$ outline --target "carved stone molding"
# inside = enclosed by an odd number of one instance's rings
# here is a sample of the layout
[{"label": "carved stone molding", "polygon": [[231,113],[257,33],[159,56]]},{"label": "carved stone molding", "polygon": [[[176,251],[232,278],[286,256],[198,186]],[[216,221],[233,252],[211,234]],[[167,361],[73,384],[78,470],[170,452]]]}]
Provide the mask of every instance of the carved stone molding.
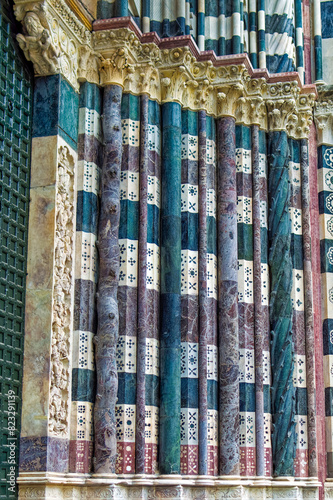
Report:
[{"label": "carved stone molding", "polygon": [[74,160],[67,146],[60,146],[58,152],[56,208],[56,221],[55,244],[53,299],[51,353],[51,366],[49,412],[49,435],[68,438],[69,432],[69,412],[70,382],[69,363],[72,322],[73,265],[74,245]]},{"label": "carved stone molding", "polygon": [[[315,103],[314,112],[314,116],[317,132],[318,144],[333,144],[333,96],[328,96],[324,95],[319,97],[319,102]],[[328,97],[332,97],[331,99]]]},{"label": "carved stone molding", "polygon": [[[47,486],[21,484],[19,490],[19,499],[51,500],[74,500],[78,499],[111,500],[135,500],[144,499],[148,500],[159,499],[180,500],[195,499],[200,500],[213,499],[235,499],[239,500],[251,498],[282,499],[309,499],[314,500],[319,499],[319,490],[318,485],[304,484],[273,484],[269,481],[264,485],[256,485],[254,480],[251,485],[233,480],[233,484],[215,485],[213,480],[209,481],[211,485],[180,485],[172,484],[141,486],[118,484],[106,485],[96,485],[90,479],[90,486],[83,485],[68,486],[62,484]],[[325,491],[325,498],[333,498],[332,488],[327,487]]]},{"label": "carved stone molding", "polygon": [[[17,20],[22,22],[23,28],[23,34],[17,35],[17,39],[27,59],[33,63],[35,76],[41,76],[51,75],[59,72],[78,90],[78,79],[99,83],[98,67],[95,60],[96,56],[91,54],[91,43],[92,37],[91,33],[77,17],[63,0],[45,0],[38,2],[29,2],[17,0],[14,6],[14,10]],[[85,58],[84,47],[89,53],[89,57]],[[81,76],[84,70],[86,76]]]}]

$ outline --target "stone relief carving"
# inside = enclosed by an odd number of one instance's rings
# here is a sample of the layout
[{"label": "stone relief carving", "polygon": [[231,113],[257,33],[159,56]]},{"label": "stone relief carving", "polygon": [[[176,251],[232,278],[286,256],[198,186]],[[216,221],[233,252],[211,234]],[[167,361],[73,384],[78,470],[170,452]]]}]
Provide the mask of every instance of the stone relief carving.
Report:
[{"label": "stone relief carving", "polygon": [[42,24],[42,19],[34,12],[28,11],[25,15],[23,20],[24,34],[18,34],[17,37],[18,42],[27,59],[33,63],[35,72],[36,74],[43,75],[51,74],[55,73],[58,67],[58,63],[59,53],[52,42],[48,27]]},{"label": "stone relief carving", "polygon": [[73,284],[73,255],[74,233],[73,221],[74,211],[74,160],[66,146],[60,146],[58,153],[58,176],[56,202],[55,262],[54,269],[53,313],[52,322],[51,369],[49,415],[49,430],[51,435],[62,436],[67,436],[68,430],[68,407],[70,378],[69,373],[69,363],[71,319],[71,296]]}]

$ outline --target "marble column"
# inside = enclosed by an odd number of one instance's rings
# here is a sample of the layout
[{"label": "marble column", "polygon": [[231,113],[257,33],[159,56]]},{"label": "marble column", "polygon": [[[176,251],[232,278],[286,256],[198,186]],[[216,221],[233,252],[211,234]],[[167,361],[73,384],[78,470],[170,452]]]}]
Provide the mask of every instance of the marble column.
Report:
[{"label": "marble column", "polygon": [[237,201],[236,178],[235,145],[235,120],[232,116],[218,119],[217,128],[218,211],[217,235],[218,241],[218,278],[219,288],[218,293],[219,321],[219,384],[220,398],[219,403],[220,475],[234,475],[239,474],[239,345],[238,322],[238,263],[237,240]]},{"label": "marble column", "polygon": [[161,474],[180,474],[180,432],[181,378],[180,363],[181,341],[181,108],[180,104],[173,102],[168,102],[162,105],[162,197],[161,210],[161,320],[160,343],[160,415],[159,468]]},{"label": "marble column", "polygon": [[95,338],[95,354],[97,382],[94,416],[95,440],[95,473],[115,473],[117,451],[115,405],[117,400],[118,378],[116,360],[116,351],[119,332],[119,317],[117,293],[118,289],[120,260],[119,244],[118,240],[120,213],[120,179],[122,152],[121,109],[122,88],[117,85],[109,85],[104,88],[103,117],[104,149],[104,157],[101,181],[101,204],[98,236],[99,244],[99,270],[97,312],[98,321],[97,334]]}]

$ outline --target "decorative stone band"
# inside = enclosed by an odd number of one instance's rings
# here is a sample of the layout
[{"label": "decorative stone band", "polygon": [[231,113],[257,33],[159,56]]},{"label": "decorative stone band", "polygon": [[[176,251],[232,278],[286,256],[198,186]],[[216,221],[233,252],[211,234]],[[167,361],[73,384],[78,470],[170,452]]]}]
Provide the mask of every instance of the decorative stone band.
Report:
[{"label": "decorative stone band", "polygon": [[[100,477],[67,479],[65,483],[60,484],[57,478],[46,477],[41,475],[33,480],[22,475],[19,480],[20,488],[19,499],[61,499],[88,498],[110,500],[118,498],[125,500],[129,499],[134,500],[145,498],[149,500],[158,499],[168,499],[179,500],[191,498],[226,498],[230,499],[251,498],[287,498],[291,500],[302,499],[319,500],[319,482],[312,480],[292,481],[288,479],[275,481],[265,480],[264,485],[261,478],[242,481],[240,485],[239,480],[235,479],[228,480],[224,478],[216,482],[206,476],[194,480],[182,479],[178,476],[171,478],[165,475],[163,479],[147,479],[140,476],[127,479],[125,484],[123,479],[112,480]],[[333,500],[333,488],[325,487],[325,498]]]},{"label": "decorative stone band", "polygon": [[295,72],[270,75],[266,69],[253,69],[247,54],[217,57],[213,51],[200,52],[192,37],[188,35],[162,39],[155,33],[142,33],[130,17],[94,21],[93,34],[86,28],[87,23],[70,9],[64,0],[45,0],[41,2],[29,3],[17,0],[14,7],[17,19],[23,23],[23,34],[18,35],[17,39],[28,60],[32,61],[36,76],[62,73],[77,90],[80,82],[87,81],[104,85],[116,84],[122,86],[124,91],[137,95],[146,94],[159,102],[179,102],[182,107],[196,111],[203,110],[214,117],[233,116],[238,124],[259,125],[261,129],[267,130],[267,115],[265,103],[277,98],[286,101],[285,109],[280,118],[275,113],[274,121],[288,117],[289,135],[297,139],[306,138],[316,91],[313,85],[302,86],[299,75]]},{"label": "decorative stone band", "polygon": [[49,412],[49,435],[58,437],[69,438],[70,373],[69,369],[72,331],[73,284],[74,264],[74,227],[73,222],[75,214],[74,199],[74,169],[75,161],[66,145],[59,147],[58,155],[56,209],[55,246],[52,323],[51,352],[51,366]]}]

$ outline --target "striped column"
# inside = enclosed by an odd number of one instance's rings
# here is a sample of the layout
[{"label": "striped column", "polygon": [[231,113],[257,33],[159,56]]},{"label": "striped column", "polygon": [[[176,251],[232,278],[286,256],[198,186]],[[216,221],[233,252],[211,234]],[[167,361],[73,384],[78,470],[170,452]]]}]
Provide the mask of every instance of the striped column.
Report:
[{"label": "striped column", "polygon": [[76,248],[77,255],[75,269],[75,297],[73,347],[72,423],[70,450],[70,472],[90,472],[92,467],[93,439],[93,405],[95,394],[95,374],[93,340],[95,329],[95,297],[97,277],[97,248],[98,196],[100,188],[100,171],[102,147],[101,112],[101,92],[98,86],[87,82],[80,87],[79,116],[77,195]]},{"label": "striped column", "polygon": [[190,0],[186,0],[185,11],[185,34],[188,35],[190,34],[191,30],[191,2]]},{"label": "striped column", "polygon": [[205,9],[205,50],[214,50],[218,56],[218,2],[206,2]]},{"label": "striped column", "polygon": [[210,116],[206,116],[206,162],[207,176],[206,180],[207,184],[206,190],[207,196],[206,208],[207,214],[207,300],[208,314],[207,319],[209,323],[207,339],[207,436],[207,456],[208,460],[207,473],[210,475],[218,475],[218,337],[217,298],[218,294],[217,271],[217,238],[216,234],[217,230],[217,183],[216,166],[217,162],[216,147],[216,124],[214,118]]},{"label": "striped column", "polygon": [[143,0],[142,3],[142,32],[145,33],[150,32],[150,0]]},{"label": "striped column", "polygon": [[294,351],[292,335],[292,306],[291,297],[293,278],[293,266],[291,250],[291,225],[288,212],[290,204],[289,167],[288,157],[289,149],[287,136],[285,131],[271,131],[269,135],[268,153],[269,171],[269,181],[268,185],[270,210],[269,223],[269,261],[271,277],[270,304],[270,321],[272,337],[271,348],[272,382],[272,412],[273,422],[272,443],[274,475],[279,476],[294,475],[294,461],[296,450],[296,432],[295,423],[296,407],[295,403],[296,391],[293,385]]},{"label": "striped column", "polygon": [[198,116],[197,112],[182,110],[181,192],[181,219],[182,223],[181,266],[181,301],[182,307],[181,348],[181,474],[198,474],[199,426],[199,334],[198,330],[199,308],[199,227],[198,223],[199,219],[198,152]]},{"label": "striped column", "polygon": [[226,9],[225,0],[220,0],[218,4],[218,51],[217,55],[225,55],[226,53]]},{"label": "striped column", "polygon": [[161,329],[160,340],[161,344],[160,365],[161,372],[160,391],[160,458],[159,469],[162,474],[180,474],[180,421],[181,387],[180,381],[181,367],[180,361],[181,347],[181,106],[177,103],[168,102],[162,105],[163,146],[162,167],[161,241]]},{"label": "striped column", "polygon": [[241,1],[239,0],[233,0],[232,5],[233,5],[232,16],[232,53],[235,54],[239,54],[241,51]]},{"label": "striped column", "polygon": [[302,0],[295,0],[295,18],[296,40],[296,65],[298,73],[299,73],[301,82],[304,83],[304,66],[303,43],[303,34],[302,11]]},{"label": "striped column", "polygon": [[119,237],[120,264],[118,294],[119,312],[119,335],[117,351],[118,391],[116,409],[117,448],[117,473],[135,473],[136,410],[137,356],[137,327],[138,276],[139,204],[139,176],[140,112],[140,102],[139,97],[123,93],[121,105],[122,155],[120,182],[120,214]]},{"label": "striped column", "polygon": [[289,209],[291,224],[291,247],[293,266],[293,282],[291,295],[292,299],[293,313],[293,322],[292,329],[293,333],[294,355],[294,369],[293,382],[296,394],[296,431],[297,435],[296,450],[294,465],[295,477],[308,477],[308,471],[307,404],[307,385],[305,339],[304,308],[304,288],[303,265],[303,244],[302,211],[301,186],[300,149],[300,145],[299,141],[293,139],[289,139],[290,160],[289,165],[289,171],[291,194],[291,201]]},{"label": "striped column", "polygon": [[305,295],[304,299],[305,321],[306,353],[307,381],[308,404],[307,408],[308,412],[308,461],[309,459],[308,473],[309,477],[318,477],[318,462],[316,412],[316,370],[315,349],[314,326],[314,303],[313,292],[311,244],[311,228],[310,205],[310,188],[309,165],[308,142],[305,138],[300,141],[300,158],[301,180],[302,213],[303,231],[303,247],[304,257],[303,261],[304,273],[304,285]]},{"label": "striped column", "polygon": [[249,27],[249,55],[251,63],[254,69],[258,68],[257,43],[257,4],[256,0],[249,0],[249,17],[248,21]]},{"label": "striped column", "polygon": [[320,0],[314,0],[313,5],[313,32],[314,48],[315,70],[315,80],[319,82],[323,80],[322,57],[322,35],[321,31],[322,27],[321,18],[321,4]]},{"label": "striped column", "polygon": [[176,15],[177,17],[178,28],[177,32],[177,36],[181,36],[185,35],[185,28],[186,8],[186,1],[184,0],[178,0],[176,5],[177,9]]},{"label": "striped column", "polygon": [[255,329],[254,336],[255,360],[256,414],[256,470],[258,476],[272,476],[271,432],[271,408],[270,391],[271,375],[270,352],[270,329],[268,304],[269,290],[268,253],[268,224],[267,220],[268,204],[267,180],[266,132],[253,125],[252,130],[252,156],[253,178],[253,208],[254,250],[254,301],[255,305],[254,314]]},{"label": "striped column", "polygon": [[324,368],[325,406],[327,476],[333,478],[333,436],[332,432],[333,426],[333,377],[332,373],[333,361],[333,272],[333,178],[333,141],[331,133],[324,130],[325,134],[319,134],[318,157],[318,179],[320,226],[320,254],[322,307]]},{"label": "striped column", "polygon": [[200,51],[206,50],[205,49],[205,0],[196,0],[198,1],[197,24],[197,37],[198,47]]},{"label": "striped column", "polygon": [[256,475],[256,456],[255,449],[256,445],[255,398],[255,362],[254,339],[254,303],[253,286],[254,282],[253,267],[253,239],[252,194],[251,133],[250,128],[242,125],[236,125],[237,206],[238,259],[238,304],[239,326],[239,384],[240,402],[239,406],[240,432],[240,474],[248,476]]},{"label": "striped column", "polygon": [[266,49],[265,34],[266,30],[265,21],[265,0],[258,0],[258,40],[259,68],[266,68]]},{"label": "striped column", "polygon": [[[270,337],[269,304],[269,284],[268,251],[268,184],[267,147],[266,132],[259,129],[259,171],[260,193],[260,227],[261,249],[260,255],[261,261],[261,278],[260,282],[261,288],[261,320],[263,339],[263,388],[264,410],[264,472],[265,476],[272,476],[272,450],[271,433],[272,427],[271,398],[270,394],[271,388],[271,376]],[[261,379],[258,379],[259,384]]]},{"label": "striped column", "polygon": [[219,118],[217,125],[217,146],[218,156],[217,160],[218,176],[218,253],[219,313],[219,381],[220,385],[219,412],[219,459],[220,475],[239,475],[239,352],[237,296],[238,292],[237,273],[238,264],[237,257],[237,204],[235,149],[235,120],[231,117]]},{"label": "striped column", "polygon": [[158,414],[159,343],[158,334],[159,304],[159,206],[160,180],[160,132],[159,107],[157,103],[149,101],[148,96],[144,95],[140,97],[140,146],[139,214],[138,281],[138,327],[136,407],[136,473],[155,473],[157,469]]}]

